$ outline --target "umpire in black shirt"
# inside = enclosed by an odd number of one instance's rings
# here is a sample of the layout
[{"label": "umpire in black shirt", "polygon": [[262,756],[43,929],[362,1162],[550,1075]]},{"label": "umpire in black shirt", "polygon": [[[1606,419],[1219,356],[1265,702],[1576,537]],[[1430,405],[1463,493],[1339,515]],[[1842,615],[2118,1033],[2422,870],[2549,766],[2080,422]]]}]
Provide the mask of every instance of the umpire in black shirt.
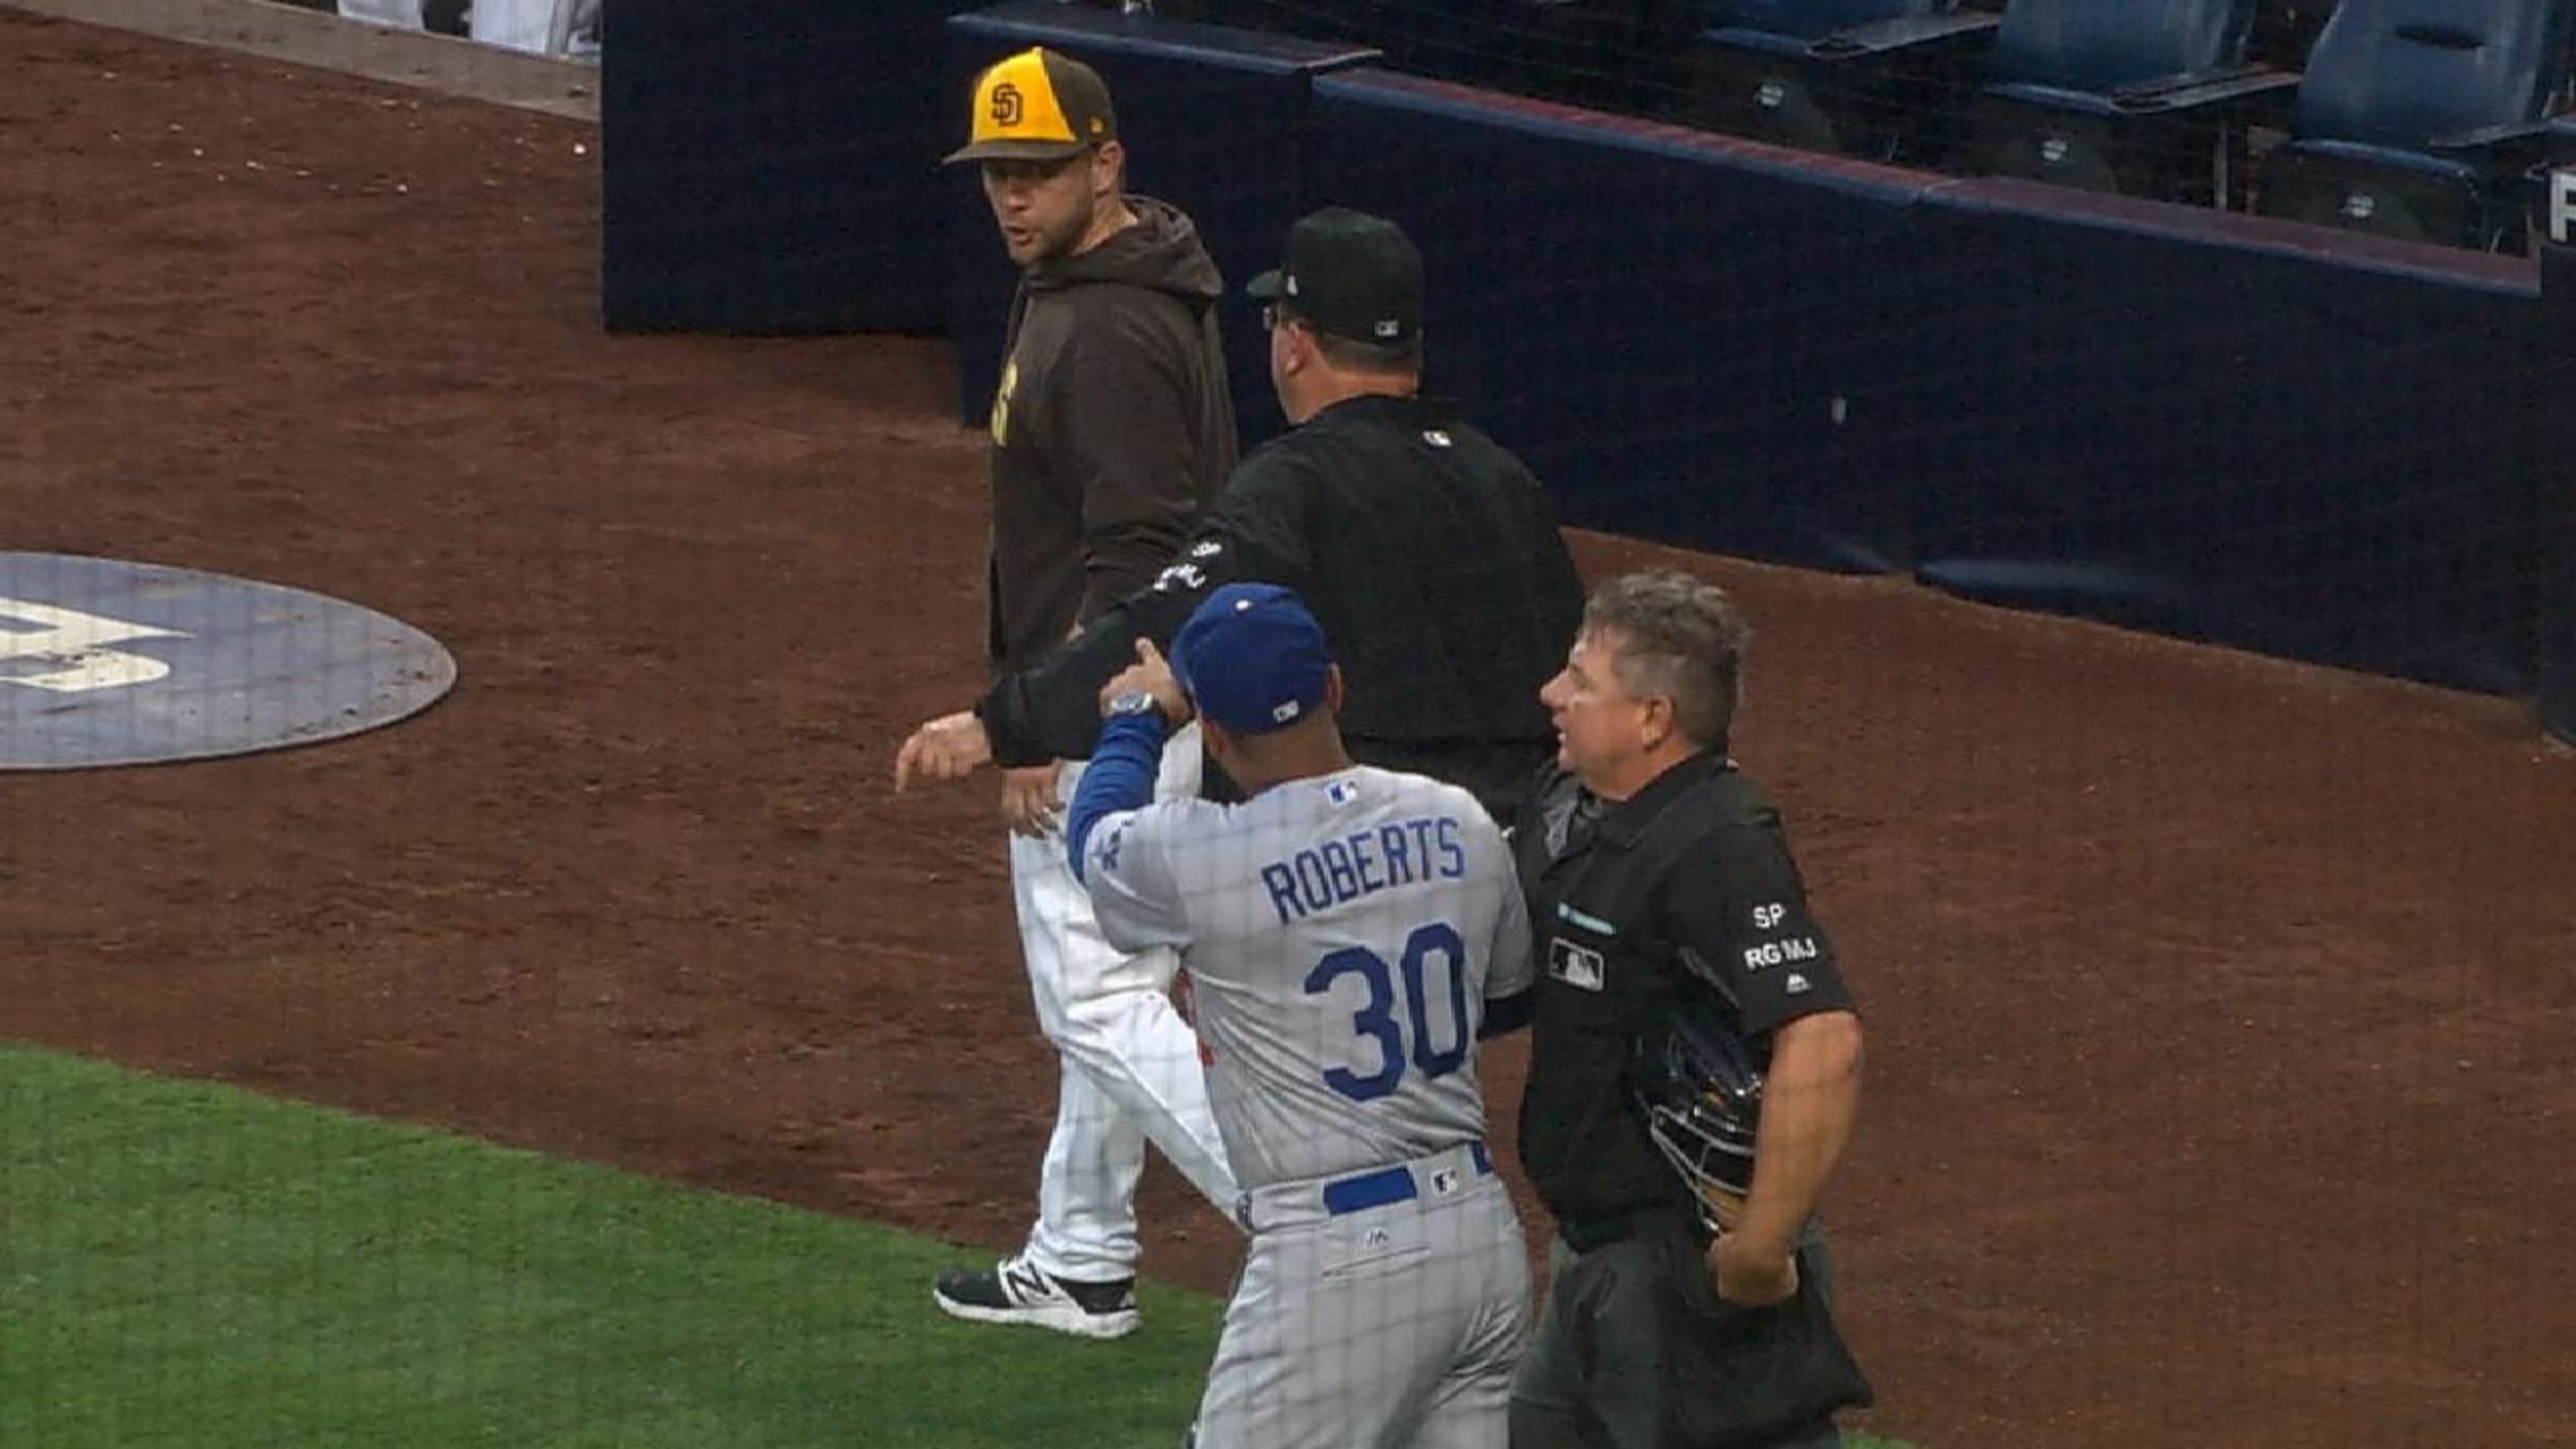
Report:
[{"label": "umpire in black shirt", "polygon": [[[1541,967],[1531,993],[1496,1007],[1497,1019],[1526,1011],[1535,1034],[1520,1126],[1523,1164],[1559,1227],[1547,1304],[1512,1391],[1511,1449],[1831,1449],[1835,1410],[1869,1402],[1869,1390],[1831,1323],[1831,1270],[1812,1214],[1855,1125],[1862,1033],[1830,942],[1812,917],[1775,808],[1727,756],[1747,631],[1723,591],[1676,572],[1614,578],[1592,596],[1571,652],[1543,693],[1559,739],[1558,758],[1522,807],[1514,837]],[[1723,1131],[1691,1136],[1650,1106],[1678,1103],[1699,1114],[1710,1095],[1673,1050],[1678,1042],[1718,1043],[1759,1087],[1758,1119],[1736,1112]]]},{"label": "umpire in black shirt", "polygon": [[1505,822],[1554,739],[1535,691],[1552,672],[1583,608],[1580,582],[1542,486],[1522,464],[1443,402],[1419,396],[1423,351],[1423,264],[1415,245],[1393,221],[1334,207],[1300,219],[1288,235],[1281,267],[1257,277],[1247,290],[1264,304],[1273,381],[1291,430],[1244,457],[1193,540],[1152,585],[1111,607],[1040,667],[1001,679],[974,709],[924,723],[898,754],[896,780],[958,778],[988,761],[1016,766],[1087,755],[1097,735],[1099,686],[1133,661],[1139,638],[1168,650],[1172,636],[1206,594],[1232,581],[1272,582],[1298,591],[1318,618],[1349,683],[1342,730],[1357,762],[1426,774],[1469,789]]}]

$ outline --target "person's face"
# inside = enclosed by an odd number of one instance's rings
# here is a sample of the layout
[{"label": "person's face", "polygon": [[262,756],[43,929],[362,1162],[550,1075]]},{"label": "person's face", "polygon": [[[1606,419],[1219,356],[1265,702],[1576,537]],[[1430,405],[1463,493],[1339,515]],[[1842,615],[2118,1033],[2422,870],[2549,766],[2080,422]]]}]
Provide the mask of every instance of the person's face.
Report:
[{"label": "person's face", "polygon": [[1657,721],[1671,706],[1662,697],[1631,695],[1621,681],[1616,662],[1624,643],[1615,632],[1586,632],[1578,637],[1562,670],[1544,685],[1539,695],[1559,736],[1558,763],[1597,790],[1618,788],[1655,741]]},{"label": "person's face", "polygon": [[1115,141],[1057,160],[989,160],[981,163],[983,188],[1012,261],[1022,267],[1075,253],[1088,238],[1102,203],[1117,181]]}]

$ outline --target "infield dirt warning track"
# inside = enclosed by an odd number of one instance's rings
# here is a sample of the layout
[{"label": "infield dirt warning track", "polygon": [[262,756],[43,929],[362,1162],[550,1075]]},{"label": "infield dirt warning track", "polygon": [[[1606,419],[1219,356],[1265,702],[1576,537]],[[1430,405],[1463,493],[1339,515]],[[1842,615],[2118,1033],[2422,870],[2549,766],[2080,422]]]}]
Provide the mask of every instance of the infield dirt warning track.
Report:
[{"label": "infield dirt warning track", "polygon": [[[957,426],[945,349],[906,339],[608,339],[595,327],[598,150],[592,124],[0,8],[0,547],[200,569],[354,601],[434,635],[459,672],[447,699],[399,726],[288,752],[134,770],[0,775],[0,1036],[206,1076],[1004,1248],[1022,1231],[1053,1099],[1018,962],[990,787],[891,798],[890,755],[908,726],[977,690],[984,482],[978,434]],[[1774,791],[1868,1019],[1871,1073],[1861,1138],[1832,1196],[1851,1333],[1882,1397],[1867,1426],[1943,1449],[2284,1449],[2358,1445],[2488,1449],[2576,1442],[2576,1301],[2567,1292],[2576,1110],[2576,755],[2545,745],[2521,707],[1956,603],[1896,581],[1831,578],[1686,559],[1739,591],[1758,629],[1739,755]],[[1146,1190],[1150,1273],[1221,1291],[1235,1235],[1158,1168]],[[1492,1053],[1495,1141],[1509,1144],[1521,1047]],[[1592,573],[1677,555],[1583,538]]]}]

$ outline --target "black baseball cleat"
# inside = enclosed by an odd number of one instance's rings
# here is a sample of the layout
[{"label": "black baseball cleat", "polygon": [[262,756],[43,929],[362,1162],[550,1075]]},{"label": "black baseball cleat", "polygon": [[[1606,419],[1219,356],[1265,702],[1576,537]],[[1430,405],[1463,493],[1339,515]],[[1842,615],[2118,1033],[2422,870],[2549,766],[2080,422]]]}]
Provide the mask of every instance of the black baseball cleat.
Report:
[{"label": "black baseball cleat", "polygon": [[1133,1278],[1097,1283],[1059,1279],[1015,1256],[988,1270],[944,1269],[937,1278],[933,1296],[940,1310],[954,1317],[978,1322],[1033,1325],[1084,1338],[1117,1339],[1135,1331],[1142,1322],[1133,1297]]}]

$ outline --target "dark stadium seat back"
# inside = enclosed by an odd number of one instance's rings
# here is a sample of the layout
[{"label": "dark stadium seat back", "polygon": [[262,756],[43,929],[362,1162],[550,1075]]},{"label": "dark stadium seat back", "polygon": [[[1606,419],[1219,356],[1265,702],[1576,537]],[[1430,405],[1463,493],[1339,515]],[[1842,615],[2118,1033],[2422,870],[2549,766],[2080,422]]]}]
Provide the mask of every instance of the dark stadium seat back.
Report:
[{"label": "dark stadium seat back", "polygon": [[2253,0],[2010,0],[1995,38],[1973,124],[1975,171],[2195,205],[2231,205],[2243,188],[2246,129],[2263,97],[2284,95],[2296,77],[2243,62],[2257,7]]},{"label": "dark stadium seat back", "polygon": [[2435,138],[2540,118],[2548,99],[2564,81],[2571,7],[2567,0],[2343,0],[2321,31],[2312,49],[2291,119],[2292,135],[2424,151]]},{"label": "dark stadium seat back", "polygon": [[1987,76],[1994,81],[2105,95],[2123,87],[2154,78],[2209,71],[2241,61],[2257,7],[2249,0],[2009,0],[1989,55]]},{"label": "dark stadium seat back", "polygon": [[2290,139],[2266,157],[2258,209],[2267,214],[2392,237],[2495,251],[2523,250],[2534,188],[2527,174],[2541,160],[2546,116],[2567,75],[2570,0],[2343,0],[2316,38],[2289,122]]}]

